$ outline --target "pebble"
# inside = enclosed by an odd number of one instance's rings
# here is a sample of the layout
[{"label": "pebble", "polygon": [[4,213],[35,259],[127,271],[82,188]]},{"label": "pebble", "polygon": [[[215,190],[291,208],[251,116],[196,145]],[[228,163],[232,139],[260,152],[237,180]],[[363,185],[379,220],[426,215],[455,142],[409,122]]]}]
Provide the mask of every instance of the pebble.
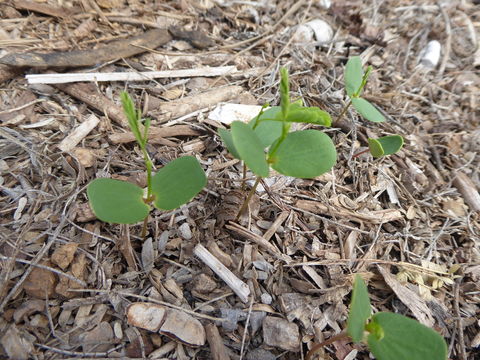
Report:
[{"label": "pebble", "polygon": [[420,52],[420,64],[428,68],[432,69],[436,67],[439,61],[441,52],[441,44],[437,40],[433,40],[429,42],[428,43],[424,49]]},{"label": "pebble", "polygon": [[182,238],[186,240],[190,240],[192,237],[192,232],[191,232],[189,224],[186,222],[179,226],[179,231]]},{"label": "pebble", "polygon": [[334,34],[333,30],[329,24],[323,20],[319,19],[315,19],[311,21],[301,25],[297,26],[296,30],[293,36],[293,42],[298,43],[308,43],[312,42],[315,36],[316,41],[322,44],[330,42],[332,39]]},{"label": "pebble", "polygon": [[271,295],[267,293],[263,293],[261,296],[261,302],[264,304],[269,305],[273,302],[271,301],[273,300]]}]

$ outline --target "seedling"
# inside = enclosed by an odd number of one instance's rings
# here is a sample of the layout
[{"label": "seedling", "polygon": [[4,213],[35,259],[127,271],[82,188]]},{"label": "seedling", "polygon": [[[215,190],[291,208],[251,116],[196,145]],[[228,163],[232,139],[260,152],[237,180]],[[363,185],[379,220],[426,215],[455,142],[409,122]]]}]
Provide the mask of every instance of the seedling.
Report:
[{"label": "seedling", "polygon": [[119,180],[104,178],[95,179],[86,187],[90,205],[97,218],[105,222],[123,224],[132,224],[143,220],[142,238],[146,235],[148,215],[152,205],[157,209],[166,210],[172,210],[189,201],[206,185],[206,176],[196,158],[191,156],[184,156],[172,161],[162,168],[152,177],[153,163],[147,151],[148,132],[150,125],[150,119],[146,119],[142,122],[140,110],[135,109],[132,99],[126,92],[122,92],[121,99],[124,111],[127,117],[130,128],[142,152],[147,172],[147,186],[145,190],[134,184]]},{"label": "seedling", "polygon": [[261,112],[247,124],[235,120],[231,125],[231,130],[220,129],[219,134],[231,154],[244,162],[256,176],[255,182],[237,216],[237,219],[245,209],[258,184],[262,178],[269,176],[270,167],[284,175],[300,178],[313,178],[330,170],[336,162],[337,155],[335,147],[330,137],[320,131],[311,129],[307,130],[290,132],[292,123],[308,123],[325,126],[331,126],[331,118],[328,113],[316,107],[304,107],[301,100],[290,102],[289,91],[288,71],[284,67],[280,71],[281,76],[280,87],[280,106],[274,106],[266,110],[266,106],[263,107]]},{"label": "seedling", "polygon": [[[351,300],[350,311],[347,323],[347,334],[356,343],[362,342],[366,343],[369,349],[377,360],[447,360],[447,346],[442,336],[432,329],[412,319],[402,315],[386,312],[379,312],[373,315],[366,285],[360,276],[356,274]],[[314,346],[307,355],[305,359],[310,360],[315,352],[327,342]],[[335,340],[347,336],[345,335],[337,336]]]},{"label": "seedling", "polygon": [[[341,119],[351,105],[366,119],[373,122],[385,122],[385,117],[373,105],[361,96],[372,69],[370,65],[364,73],[360,57],[356,56],[349,59],[346,65],[344,75],[346,92],[350,100],[341,113],[337,120]],[[391,155],[399,151],[403,145],[403,138],[399,135],[391,135],[375,139],[371,138],[368,139],[369,150],[373,157],[379,158],[385,155]]]}]

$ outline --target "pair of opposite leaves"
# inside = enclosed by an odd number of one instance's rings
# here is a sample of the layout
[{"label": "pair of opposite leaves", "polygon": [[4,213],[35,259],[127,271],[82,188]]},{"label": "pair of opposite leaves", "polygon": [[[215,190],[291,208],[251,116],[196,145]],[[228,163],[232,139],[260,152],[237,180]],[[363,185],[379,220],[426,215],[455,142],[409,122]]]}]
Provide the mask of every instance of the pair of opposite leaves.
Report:
[{"label": "pair of opposite leaves", "polygon": [[[124,224],[132,224],[144,220],[147,216],[151,209],[144,197],[144,190],[140,187],[129,182],[114,179],[100,178],[91,182],[87,188],[87,193],[92,210],[99,219],[106,222]],[[157,209],[166,210],[172,210],[187,202],[200,192],[207,182],[206,176],[197,159],[191,156],[184,156],[172,161],[158,171],[152,178],[152,186],[153,204]]]},{"label": "pair of opposite leaves", "polygon": [[[248,124],[235,120],[231,125],[231,130],[219,129],[219,134],[226,145],[230,153],[236,158],[243,160],[253,173],[261,177],[268,177],[270,166],[275,170],[284,175],[300,178],[313,178],[330,170],[336,162],[336,150],[332,140],[329,136],[317,130],[311,130],[295,131],[288,133],[281,143],[277,144],[282,135],[282,129],[286,122],[288,127],[293,123],[309,123],[326,126],[331,126],[331,119],[328,113],[315,107],[304,107],[298,102],[289,104],[286,118],[284,123],[281,107],[275,106],[270,108],[251,120]],[[266,147],[271,150],[265,155]]]},{"label": "pair of opposite leaves", "polygon": [[[358,55],[349,59],[346,65],[344,77],[345,81],[345,88],[348,96],[350,97],[353,107],[366,119],[373,122],[384,122],[385,118],[373,105],[361,96],[362,91],[368,77],[370,70],[367,70],[367,74],[365,74],[362,68],[361,58]],[[398,135],[390,135],[375,139],[370,137],[368,140],[370,153],[377,158],[387,155],[392,155],[399,151],[403,145],[403,138]]]}]

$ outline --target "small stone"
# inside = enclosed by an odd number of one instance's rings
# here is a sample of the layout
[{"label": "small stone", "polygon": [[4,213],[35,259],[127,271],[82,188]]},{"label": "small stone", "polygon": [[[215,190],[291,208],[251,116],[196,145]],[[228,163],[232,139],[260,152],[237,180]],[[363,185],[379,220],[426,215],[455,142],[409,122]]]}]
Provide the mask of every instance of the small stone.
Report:
[{"label": "small stone", "polygon": [[270,305],[272,302],[272,297],[271,295],[267,293],[263,293],[261,296],[261,301],[263,304]]},{"label": "small stone", "polygon": [[276,347],[288,351],[299,351],[300,339],[299,329],[297,325],[279,317],[267,316],[263,321],[263,337],[265,345]]},{"label": "small stone", "polygon": [[327,43],[331,41],[334,33],[333,30],[329,24],[323,20],[319,19],[315,19],[305,24],[306,25],[310,27],[313,31],[315,35],[317,42],[322,43]]},{"label": "small stone", "polygon": [[255,349],[253,350],[248,352],[245,358],[247,360],[274,360],[278,358],[272,353],[266,350],[262,349]]},{"label": "small stone", "polygon": [[181,224],[179,228],[179,232],[181,237],[186,240],[190,240],[192,237],[192,232],[191,232],[189,224],[186,222],[182,224]]},{"label": "small stone", "polygon": [[428,42],[427,46],[420,52],[420,64],[428,68],[432,69],[436,67],[439,61],[441,52],[441,44],[437,40],[433,40],[429,42]]}]

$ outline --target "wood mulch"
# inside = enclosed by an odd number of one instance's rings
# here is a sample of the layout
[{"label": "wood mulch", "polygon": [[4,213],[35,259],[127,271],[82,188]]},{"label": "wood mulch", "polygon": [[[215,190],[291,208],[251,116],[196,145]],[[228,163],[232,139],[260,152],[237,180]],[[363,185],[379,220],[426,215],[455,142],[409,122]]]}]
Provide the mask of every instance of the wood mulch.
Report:
[{"label": "wood mulch", "polygon": [[[309,348],[345,330],[353,275],[358,273],[367,280],[374,311],[394,311],[412,317],[442,333],[449,346],[449,359],[480,359],[480,114],[478,109],[480,102],[480,6],[477,0],[439,1],[386,0],[382,1],[338,0],[263,1],[13,0],[0,3],[0,358],[21,359],[114,358],[193,359],[304,359]],[[343,87],[343,69],[348,57],[357,55],[374,68],[365,94],[389,119],[380,125],[366,122],[352,111],[326,131],[337,146],[338,162],[332,171],[315,179],[293,179],[275,174],[264,180],[245,216],[233,221],[246,193],[241,188],[242,165],[228,154],[216,131],[233,119],[217,119],[210,114],[221,103],[252,105],[278,104],[279,67],[289,68],[292,95],[337,117],[347,101]],[[208,186],[188,204],[172,212],[151,212],[147,240],[140,238],[141,224],[129,226],[107,224],[96,220],[89,207],[85,189],[90,180],[104,176],[126,180],[145,186],[144,165],[119,104],[119,94],[126,89],[152,121],[152,135],[148,150],[157,168],[184,154],[195,155],[208,175]],[[43,74],[141,73],[151,71],[167,73],[142,80],[92,80],[59,84],[29,83],[24,75]],[[354,156],[366,148],[366,138],[398,133],[405,138],[405,146],[397,155],[375,160],[369,155]],[[325,347],[320,359],[370,359],[366,348],[342,338]],[[442,46],[437,65],[428,68],[422,52],[433,39]],[[331,27],[315,38],[313,31],[299,26],[319,18]],[[207,73],[208,68],[231,66],[224,75]],[[222,277],[211,269],[217,261]],[[194,73],[168,73],[191,68]]]}]

